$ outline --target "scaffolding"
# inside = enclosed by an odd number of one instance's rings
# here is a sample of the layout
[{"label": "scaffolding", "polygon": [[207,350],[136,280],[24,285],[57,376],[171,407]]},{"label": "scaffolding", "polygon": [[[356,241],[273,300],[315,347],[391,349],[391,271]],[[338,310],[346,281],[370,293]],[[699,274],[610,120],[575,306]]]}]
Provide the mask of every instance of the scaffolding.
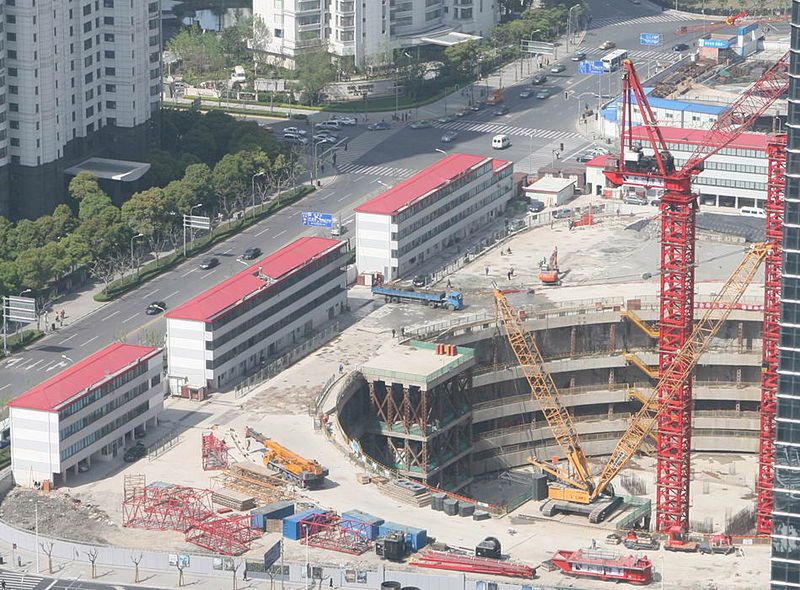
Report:
[{"label": "scaffolding", "polygon": [[202,467],[204,471],[215,470],[222,470],[227,469],[229,464],[228,447],[224,440],[219,439],[212,433],[204,433],[202,436]]},{"label": "scaffolding", "polygon": [[332,513],[313,514],[300,522],[300,529],[302,533],[301,543],[310,546],[355,555],[360,555],[372,548],[370,525],[359,521],[343,519]]},{"label": "scaffolding", "polygon": [[128,527],[155,530],[172,530],[185,532],[197,523],[209,518],[214,513],[211,498],[211,491],[167,484],[160,481],[146,486],[144,476],[136,476],[136,479],[126,477],[123,504],[123,526]]},{"label": "scaffolding", "polygon": [[265,503],[272,503],[278,501],[292,499],[294,496],[288,482],[272,474],[264,466],[239,463],[235,463],[221,474],[212,478],[215,484],[225,488],[245,493]]},{"label": "scaffolding", "polygon": [[210,550],[217,554],[226,555],[241,555],[249,550],[251,542],[261,537],[260,532],[250,527],[250,515],[241,515],[229,517],[210,519],[197,523],[187,531],[185,537],[186,541]]}]

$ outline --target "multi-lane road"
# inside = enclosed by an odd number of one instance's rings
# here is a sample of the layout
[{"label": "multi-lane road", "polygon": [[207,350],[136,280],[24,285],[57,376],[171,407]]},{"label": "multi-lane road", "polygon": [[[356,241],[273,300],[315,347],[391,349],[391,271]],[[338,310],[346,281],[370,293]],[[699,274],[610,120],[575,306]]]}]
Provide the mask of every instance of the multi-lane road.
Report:
[{"label": "multi-lane road", "polygon": [[[337,214],[348,230],[342,237],[353,236],[353,207],[444,156],[437,149],[495,156],[515,161],[515,169],[530,173],[555,160],[554,150],[564,149],[558,156],[563,159],[573,158],[593,142],[576,126],[583,103],[596,104],[598,90],[605,97],[617,94],[619,75],[599,77],[576,75],[576,64],[569,59],[572,52],[580,50],[597,60],[603,52],[596,47],[605,40],[614,41],[618,47],[629,49],[633,60],[646,71],[647,64],[665,63],[677,58],[671,50],[673,43],[693,41],[674,37],[671,31],[689,21],[685,15],[664,11],[646,1],[636,5],[629,0],[589,0],[593,20],[581,44],[558,58],[567,68],[560,74],[548,74],[547,86],[555,89],[550,99],[519,98],[519,90],[530,80],[524,68],[525,78],[504,89],[509,113],[493,117],[490,107],[450,122],[419,130],[396,124],[388,131],[367,131],[363,124],[342,131],[349,137],[348,149],[338,151],[335,174],[322,189],[217,246],[208,255],[216,256],[222,264],[210,271],[199,270],[197,260],[190,260],[75,323],[67,325],[32,347],[0,362],[0,399],[16,396],[72,363],[119,339],[134,343],[165,330],[164,319],[143,313],[149,301],[164,301],[170,309],[244,268],[237,259],[244,249],[255,245],[268,254],[302,235],[322,235],[320,231],[301,226],[301,211],[321,211]],[[665,41],[662,47],[640,47],[639,33],[663,33]],[[501,152],[491,150],[491,137],[499,132],[511,136],[512,146]],[[452,129],[459,134],[452,143],[441,143],[443,131]],[[418,117],[443,115],[420,107]],[[276,133],[293,123],[275,124]],[[323,174],[332,174],[330,162]],[[565,100],[564,91],[570,91],[571,99]]]}]

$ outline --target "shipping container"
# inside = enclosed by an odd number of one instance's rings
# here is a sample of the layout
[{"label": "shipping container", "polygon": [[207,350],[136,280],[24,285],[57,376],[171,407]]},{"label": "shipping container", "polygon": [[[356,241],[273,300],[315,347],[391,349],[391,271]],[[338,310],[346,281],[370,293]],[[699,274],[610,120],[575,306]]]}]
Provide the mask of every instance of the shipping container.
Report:
[{"label": "shipping container", "polygon": [[282,519],[293,514],[294,514],[294,503],[290,501],[282,501],[259,507],[252,510],[250,514],[259,514],[263,515],[265,519]]},{"label": "shipping container", "polygon": [[283,518],[283,536],[292,540],[298,540],[302,539],[304,533],[300,524],[304,520],[316,514],[324,514],[326,511],[319,509],[312,509]]},{"label": "shipping container", "polygon": [[406,542],[410,550],[414,552],[418,551],[427,545],[427,530],[386,521],[379,528],[378,535],[383,536],[393,531],[401,532],[405,534]]}]

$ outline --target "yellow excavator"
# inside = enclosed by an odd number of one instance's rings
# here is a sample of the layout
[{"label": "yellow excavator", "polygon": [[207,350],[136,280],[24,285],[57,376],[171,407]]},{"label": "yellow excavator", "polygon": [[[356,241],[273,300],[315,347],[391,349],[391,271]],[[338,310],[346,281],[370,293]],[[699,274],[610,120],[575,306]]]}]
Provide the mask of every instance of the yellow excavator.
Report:
[{"label": "yellow excavator", "polygon": [[769,244],[756,244],[749,249],[744,258],[718,292],[712,304],[695,326],[690,338],[675,355],[672,362],[659,375],[658,381],[647,400],[632,418],[626,431],[617,443],[598,477],[593,476],[569,412],[562,404],[558,390],[552,378],[545,368],[542,356],[533,338],[524,329],[519,313],[511,306],[504,292],[495,287],[494,294],[505,333],[520,367],[566,461],[566,468],[554,462],[543,462],[531,457],[530,462],[556,478],[549,486],[548,502],[541,510],[546,516],[560,512],[569,512],[587,515],[591,522],[602,522],[621,502],[621,498],[615,496],[611,482],[634,455],[644,441],[655,429],[659,415],[667,406],[684,380],[690,377],[700,357],[707,349],[752,280],[769,250]]},{"label": "yellow excavator", "polygon": [[264,446],[263,463],[279,472],[285,478],[305,488],[317,488],[321,487],[329,471],[315,460],[307,459],[296,453],[286,448],[251,428],[247,426],[245,436],[253,439]]}]

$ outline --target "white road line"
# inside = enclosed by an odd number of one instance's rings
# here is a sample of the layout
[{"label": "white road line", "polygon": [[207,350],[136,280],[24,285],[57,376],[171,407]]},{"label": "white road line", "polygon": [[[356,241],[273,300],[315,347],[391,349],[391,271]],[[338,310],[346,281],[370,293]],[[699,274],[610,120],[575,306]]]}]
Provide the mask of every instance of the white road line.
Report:
[{"label": "white road line", "polygon": [[74,334],[70,336],[61,341],[60,344],[63,344],[67,342],[73,338],[77,336],[77,334]]},{"label": "white road line", "polygon": [[98,338],[98,336],[96,336],[92,338],[80,345],[81,347],[87,345]]},{"label": "white road line", "polygon": [[51,361],[41,367],[40,370],[47,371],[49,371],[52,366],[57,364],[60,362],[58,361]]},{"label": "white road line", "polygon": [[255,234],[255,237],[258,237],[268,231],[269,229],[270,228],[266,227],[264,229],[259,232]]},{"label": "white road line", "polygon": [[204,279],[210,276],[216,272],[216,270],[213,270],[203,275],[199,278]]},{"label": "white road line", "polygon": [[181,275],[182,279],[183,278],[196,271],[198,269],[194,268]]},{"label": "white road line", "polygon": [[164,300],[168,299],[173,296],[179,293],[179,291],[176,291],[164,297]]},{"label": "white road line", "polygon": [[232,251],[232,248],[229,248],[229,249],[221,253],[223,254],[223,255],[228,253]]},{"label": "white road line", "polygon": [[133,319],[139,315],[140,314],[133,314],[133,315],[129,317],[122,321],[122,323],[126,323],[132,319]]},{"label": "white road line", "polygon": [[283,230],[274,236],[274,238],[277,238],[281,236],[287,232],[289,230]]},{"label": "white road line", "polygon": [[1,391],[10,387],[12,385],[8,384],[7,385],[0,387],[0,391]]},{"label": "white road line", "polygon": [[149,293],[144,295],[143,298],[146,299],[150,297],[156,293],[160,291],[160,289],[156,289]]},{"label": "white road line", "polygon": [[26,371],[31,369],[38,365],[38,364],[42,363],[44,359],[40,359],[32,364],[25,367],[23,367]]},{"label": "white road line", "polygon": [[63,361],[54,364],[45,369],[46,373],[51,371],[67,365],[67,363]]},{"label": "white road line", "polygon": [[352,197],[352,193],[348,194],[347,194],[336,200],[339,202],[341,202],[348,198]]},{"label": "white road line", "polygon": [[101,318],[101,321],[104,321],[120,313],[119,309],[118,311],[116,311],[103,318]]},{"label": "white road line", "polygon": [[320,197],[320,200],[323,201],[325,200],[333,194],[334,193],[329,193],[325,195]]}]

